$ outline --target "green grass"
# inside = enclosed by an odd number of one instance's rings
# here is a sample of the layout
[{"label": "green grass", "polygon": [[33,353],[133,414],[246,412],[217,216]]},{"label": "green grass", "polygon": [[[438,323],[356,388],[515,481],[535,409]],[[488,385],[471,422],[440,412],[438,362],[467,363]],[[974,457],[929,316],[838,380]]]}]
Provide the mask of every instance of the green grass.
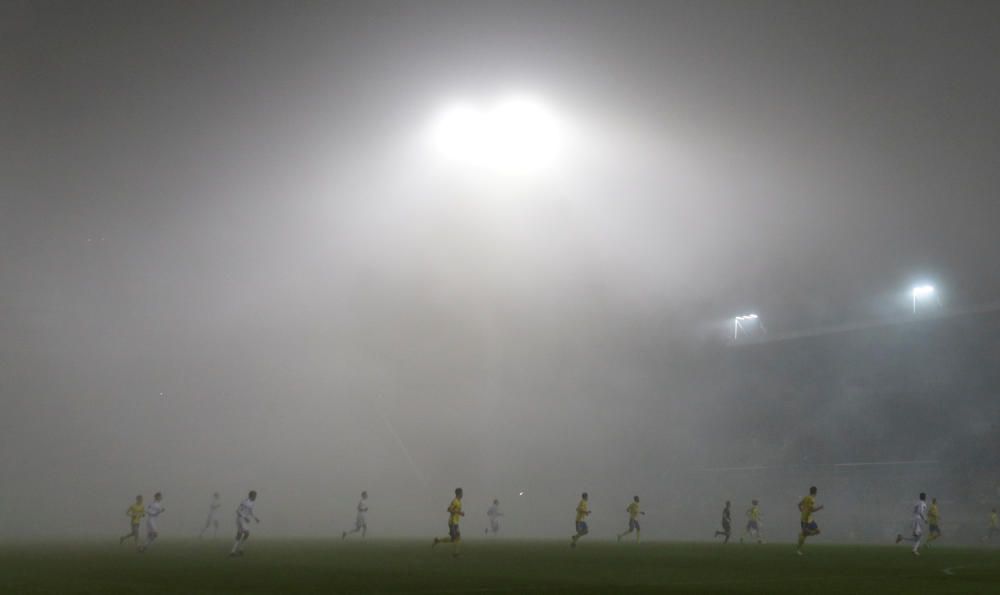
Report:
[{"label": "green grass", "polygon": [[511,593],[571,593],[575,595],[603,593],[793,593],[797,595],[887,593],[925,594],[1000,593],[1000,550],[981,548],[933,547],[915,559],[907,547],[807,545],[805,557],[795,556],[793,545],[740,545],[665,543],[621,544],[584,540],[575,551],[564,541],[467,541],[461,557],[453,560],[447,544],[432,550],[427,541],[258,540],[249,541],[244,558],[227,559],[227,541],[162,541],[143,556],[116,544],[50,543],[10,544],[0,545],[0,593],[201,593],[356,593],[360,594]]}]

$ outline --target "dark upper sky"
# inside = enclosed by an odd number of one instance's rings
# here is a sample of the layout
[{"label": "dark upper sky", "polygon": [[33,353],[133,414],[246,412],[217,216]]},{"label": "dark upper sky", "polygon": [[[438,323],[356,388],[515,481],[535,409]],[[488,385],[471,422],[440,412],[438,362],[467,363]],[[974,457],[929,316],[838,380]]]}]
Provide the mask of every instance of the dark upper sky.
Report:
[{"label": "dark upper sky", "polygon": [[[308,458],[325,429],[312,424],[317,407],[337,420],[355,405],[345,397],[323,400],[331,391],[386,394],[388,415],[476,428],[508,409],[534,419],[515,423],[526,448],[535,438],[555,456],[572,457],[550,441],[561,425],[596,442],[607,423],[642,424],[642,407],[625,419],[601,414],[615,405],[589,393],[654,396],[662,393],[661,365],[736,313],[757,310],[775,332],[893,316],[906,311],[905,288],[924,278],[939,285],[948,306],[963,307],[1000,299],[996,223],[1000,218],[1000,7],[994,2],[326,2],[13,2],[0,4],[0,181],[0,447],[5,473],[51,473],[23,484],[48,488],[85,466],[56,454],[56,445],[72,445],[91,467],[109,462],[100,446],[120,437],[106,426],[133,428],[143,445],[98,492],[138,484],[147,456],[170,451],[175,462],[201,458],[217,466],[240,456],[228,440],[217,444],[200,431],[256,428],[263,444],[280,445],[291,429],[304,443],[246,454],[246,470],[281,452]],[[588,155],[545,184],[498,188],[483,180],[454,184],[420,170],[407,150],[443,101],[507,92],[529,89],[582,129]],[[416,463],[454,455],[432,439],[413,447]],[[180,444],[159,426],[190,429],[188,442]],[[533,395],[498,406],[489,393]],[[460,408],[471,393],[484,399],[472,413]],[[341,427],[347,450],[356,425]],[[160,409],[160,392],[177,408]]]},{"label": "dark upper sky", "polygon": [[[7,323],[48,317],[63,291],[93,274],[136,286],[128,299],[148,304],[147,283],[187,283],[187,305],[210,308],[214,293],[251,280],[274,248],[323,232],[299,218],[315,219],[317,171],[345,182],[323,197],[329,210],[379,198],[357,172],[384,179],[370,161],[401,132],[419,126],[440,96],[526,84],[556,103],[602,118],[626,137],[639,130],[653,146],[635,141],[649,170],[622,174],[604,185],[609,219],[646,237],[623,260],[685,259],[682,286],[667,299],[708,304],[698,315],[722,317],[749,308],[766,312],[773,329],[878,316],[878,302],[920,276],[940,281],[956,304],[1000,297],[994,224],[999,214],[998,182],[1000,12],[992,3],[602,3],[588,2],[322,3],[11,3],[4,4],[2,24],[3,314]],[[671,182],[671,150],[697,166],[695,189],[677,192]],[[670,242],[677,231],[694,232],[690,241]]]}]

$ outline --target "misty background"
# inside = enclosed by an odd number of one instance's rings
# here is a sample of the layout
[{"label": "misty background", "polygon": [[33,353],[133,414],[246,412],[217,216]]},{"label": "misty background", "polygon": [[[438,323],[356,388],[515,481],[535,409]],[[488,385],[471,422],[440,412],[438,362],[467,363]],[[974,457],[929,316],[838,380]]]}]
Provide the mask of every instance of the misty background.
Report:
[{"label": "misty background", "polygon": [[[359,492],[369,491],[371,537],[441,534],[453,487],[466,489],[466,534],[482,530],[489,500],[500,498],[506,536],[568,537],[579,492],[590,491],[596,537],[625,529],[625,507],[634,493],[644,500],[644,532],[650,539],[702,539],[714,532],[724,500],[733,499],[737,530],[750,498],[761,498],[766,538],[794,539],[798,499],[815,483],[827,508],[817,518],[830,539],[884,539],[904,524],[917,491],[941,496],[943,522],[985,527],[988,506],[997,505],[997,299],[1000,138],[1000,11],[995,3],[553,2],[167,2],[12,2],[0,10],[0,538],[116,535],[124,531],[124,510],[136,493],[164,492],[163,535],[189,537],[201,528],[213,490],[222,493],[224,527],[247,490],[258,489],[259,535],[334,535],[351,525]],[[498,180],[448,171],[430,162],[422,138],[435,113],[454,98],[487,98],[515,90],[538,95],[566,121],[572,140],[560,167],[540,177]],[[909,286],[929,280],[940,288],[942,307],[909,318]],[[759,313],[768,333],[731,346],[732,316]]]}]

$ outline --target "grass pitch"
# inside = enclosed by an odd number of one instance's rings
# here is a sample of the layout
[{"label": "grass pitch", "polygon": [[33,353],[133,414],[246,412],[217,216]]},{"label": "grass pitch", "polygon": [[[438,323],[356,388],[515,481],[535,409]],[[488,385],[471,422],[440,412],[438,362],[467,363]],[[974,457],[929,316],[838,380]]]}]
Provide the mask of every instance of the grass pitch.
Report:
[{"label": "grass pitch", "polygon": [[0,591],[7,593],[137,593],[186,593],[209,594],[240,593],[472,594],[507,593],[635,594],[650,593],[788,593],[798,595],[888,593],[925,594],[1000,593],[1000,549],[931,547],[919,558],[912,557],[908,547],[807,545],[805,557],[795,556],[793,544],[766,545],[658,543],[617,543],[585,540],[573,551],[567,541],[467,541],[461,557],[453,560],[448,544],[432,549],[428,541],[250,540],[243,558],[227,559],[228,541],[164,541],[143,555],[112,543],[51,543],[7,544],[0,546]]}]

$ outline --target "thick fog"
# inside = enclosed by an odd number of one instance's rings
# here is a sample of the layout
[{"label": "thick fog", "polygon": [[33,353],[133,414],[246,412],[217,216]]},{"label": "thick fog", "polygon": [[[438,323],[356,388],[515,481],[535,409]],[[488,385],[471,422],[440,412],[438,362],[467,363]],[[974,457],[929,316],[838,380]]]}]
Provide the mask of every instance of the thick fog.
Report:
[{"label": "thick fog", "polygon": [[[997,395],[995,317],[989,304],[999,300],[1000,126],[1000,8],[990,3],[447,2],[253,3],[6,2],[0,16],[0,539],[118,535],[134,494],[164,493],[163,536],[188,537],[199,532],[213,491],[222,493],[224,531],[240,498],[255,488],[261,536],[337,535],[352,524],[359,493],[368,490],[372,537],[441,534],[453,488],[465,488],[468,534],[482,530],[489,501],[500,498],[507,537],[568,537],[579,492],[590,492],[595,536],[622,530],[630,497],[641,495],[649,539],[708,539],[726,499],[733,500],[737,528],[750,498],[760,498],[769,539],[794,539],[798,499],[816,484],[831,539],[880,539],[902,527],[918,491],[941,496],[945,519],[974,525],[997,500]],[[543,168],[524,170],[440,158],[430,140],[437,117],[457,101],[483,105],[514,94],[544,104],[560,137]],[[933,282],[941,298],[913,319],[907,289],[916,282]],[[766,324],[732,346],[732,317],[750,312]]]}]

